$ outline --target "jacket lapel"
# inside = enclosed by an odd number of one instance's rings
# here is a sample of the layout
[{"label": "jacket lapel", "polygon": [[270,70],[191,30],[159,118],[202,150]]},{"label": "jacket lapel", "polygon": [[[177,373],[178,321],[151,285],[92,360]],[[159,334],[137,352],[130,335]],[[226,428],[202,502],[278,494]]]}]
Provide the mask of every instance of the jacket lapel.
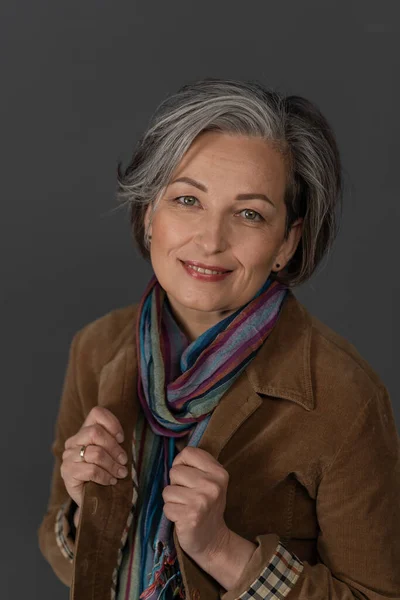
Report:
[{"label": "jacket lapel", "polygon": [[290,290],[273,330],[253,360],[249,364],[246,371],[253,389],[256,393],[292,401],[309,411],[315,408],[311,371],[311,353],[312,317],[306,309],[297,299]]},{"label": "jacket lapel", "polygon": [[[260,396],[254,392],[245,373],[242,373],[223,396],[215,409],[200,441],[198,447],[208,452],[217,460],[225,445],[243,423],[255,412],[262,402]],[[220,596],[215,580],[202,570],[181,548],[174,527],[173,534],[182,576],[186,589],[195,590],[201,590],[201,595],[208,600],[218,600]]]},{"label": "jacket lapel", "polygon": [[[81,522],[77,533],[79,542],[75,559],[75,569],[70,598],[77,600],[86,600],[93,597],[93,590],[105,590],[101,598],[111,597],[111,588],[115,585],[116,569],[122,537],[132,505],[133,493],[133,479],[129,475],[114,486],[104,486],[89,480],[84,487]],[[137,418],[138,404],[133,401],[136,391],[135,347],[130,344],[119,350],[116,354],[102,369],[99,376],[98,405],[107,408],[118,418],[124,430],[124,442],[121,444],[128,456],[127,469],[130,474],[132,467],[132,442],[133,428]]]}]

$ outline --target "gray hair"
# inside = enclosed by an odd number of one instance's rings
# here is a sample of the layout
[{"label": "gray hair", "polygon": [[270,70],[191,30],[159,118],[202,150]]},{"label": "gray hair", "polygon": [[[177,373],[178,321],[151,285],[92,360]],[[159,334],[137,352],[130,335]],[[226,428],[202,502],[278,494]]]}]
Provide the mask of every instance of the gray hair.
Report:
[{"label": "gray hair", "polygon": [[186,84],[159,104],[146,130],[138,141],[131,161],[123,173],[119,161],[117,169],[117,202],[129,205],[132,234],[141,254],[146,260],[150,259],[148,236],[144,224],[144,216],[148,205],[153,204],[152,215],[176,167],[197,136],[205,131],[218,131],[233,134],[259,137],[273,144],[286,160],[288,174],[285,193],[286,219],[285,237],[289,235],[290,228],[299,217],[303,218],[302,235],[293,257],[281,272],[271,272],[271,277],[289,286],[299,285],[309,279],[336,238],[339,220],[335,209],[342,209],[343,183],[340,157],[334,134],[328,122],[315,104],[301,96],[289,96],[265,87],[258,81],[242,81],[209,77]]}]

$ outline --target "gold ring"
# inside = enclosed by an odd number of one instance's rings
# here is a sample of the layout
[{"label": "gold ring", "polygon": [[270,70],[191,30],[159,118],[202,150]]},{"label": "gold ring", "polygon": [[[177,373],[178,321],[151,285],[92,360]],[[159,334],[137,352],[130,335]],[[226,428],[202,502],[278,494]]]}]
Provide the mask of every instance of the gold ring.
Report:
[{"label": "gold ring", "polygon": [[85,452],[86,448],[85,444],[84,446],[83,444],[80,449],[80,456],[83,461],[85,460],[84,457]]}]

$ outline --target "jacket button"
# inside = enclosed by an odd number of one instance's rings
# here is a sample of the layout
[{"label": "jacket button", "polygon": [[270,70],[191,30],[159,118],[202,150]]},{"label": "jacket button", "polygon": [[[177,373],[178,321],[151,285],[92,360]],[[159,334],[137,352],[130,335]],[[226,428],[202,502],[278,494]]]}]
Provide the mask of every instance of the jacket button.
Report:
[{"label": "jacket button", "polygon": [[200,600],[200,593],[198,589],[196,588],[194,588],[191,592],[191,600]]}]

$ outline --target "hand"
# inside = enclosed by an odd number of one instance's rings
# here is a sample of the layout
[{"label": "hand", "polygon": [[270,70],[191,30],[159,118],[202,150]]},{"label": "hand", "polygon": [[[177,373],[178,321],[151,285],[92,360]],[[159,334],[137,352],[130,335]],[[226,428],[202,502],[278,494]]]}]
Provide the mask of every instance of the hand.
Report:
[{"label": "hand", "polygon": [[225,523],[224,515],[229,474],[218,461],[205,451],[196,447],[186,446],[176,457],[169,472],[171,484],[165,487],[162,494],[165,503],[163,509],[167,518],[175,523],[175,528],[180,545],[185,552],[200,564],[206,564],[229,540],[230,532]]},{"label": "hand", "polygon": [[[69,495],[80,508],[82,498],[84,481],[94,481],[103,485],[112,485],[116,483],[118,478],[127,477],[127,468],[121,466],[128,461],[126,454],[116,439],[118,434],[122,436],[118,441],[123,441],[123,431],[120,423],[113,413],[104,407],[95,406],[88,415],[79,431],[73,436],[66,440],[60,470],[66,488]],[[80,456],[80,449],[82,445],[87,446],[83,460]],[[74,516],[74,521],[76,525],[79,512],[79,507]],[[125,470],[119,473],[121,467]]]}]

